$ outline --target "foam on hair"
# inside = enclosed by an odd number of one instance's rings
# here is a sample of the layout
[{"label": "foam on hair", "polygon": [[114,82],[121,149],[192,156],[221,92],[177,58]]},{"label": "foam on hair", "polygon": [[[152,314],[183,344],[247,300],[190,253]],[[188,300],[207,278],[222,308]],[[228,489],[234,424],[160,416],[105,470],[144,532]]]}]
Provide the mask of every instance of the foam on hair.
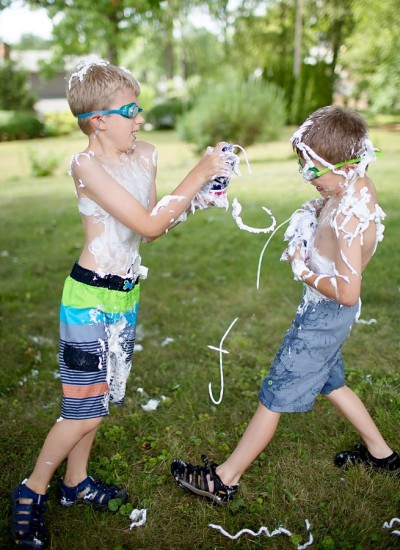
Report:
[{"label": "foam on hair", "polygon": [[[132,90],[137,97],[140,93],[140,85],[128,69],[114,65],[106,60],[91,56],[81,61],[73,71],[67,77],[67,98],[71,112],[75,116],[80,114],[98,110],[107,110],[111,105],[117,92],[125,89]],[[89,134],[91,130],[91,124],[89,119],[79,119],[78,123],[81,129],[85,134]]]},{"label": "foam on hair", "polygon": [[[311,114],[291,137],[292,146],[297,155],[306,161],[305,169],[314,166],[314,160],[319,162],[337,174],[341,174],[348,180],[354,177],[363,177],[369,163],[376,160],[375,148],[368,138],[368,127],[364,119],[357,112],[333,105],[321,108]],[[357,158],[362,159],[353,169],[347,172],[342,169],[334,169],[335,164]]]}]

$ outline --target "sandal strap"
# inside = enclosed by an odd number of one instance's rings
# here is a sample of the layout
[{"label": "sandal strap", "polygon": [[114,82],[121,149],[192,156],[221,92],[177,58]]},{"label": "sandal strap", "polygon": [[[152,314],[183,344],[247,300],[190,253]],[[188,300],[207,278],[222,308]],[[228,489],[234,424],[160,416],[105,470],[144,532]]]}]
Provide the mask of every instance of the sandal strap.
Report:
[{"label": "sandal strap", "polygon": [[191,483],[193,478],[194,469],[193,465],[189,463],[187,464],[182,463],[181,478],[184,482]]},{"label": "sandal strap", "polygon": [[[44,516],[46,509],[47,495],[40,495],[34,492],[25,485],[25,481],[16,487],[11,497],[12,509],[12,534],[15,540],[19,541],[23,540],[29,542],[35,540],[36,548],[44,547],[46,540],[46,532]],[[22,503],[21,500],[32,500],[27,503]]]},{"label": "sandal strap", "polygon": [[[205,466],[194,465],[186,463],[178,459],[174,460],[171,465],[171,472],[176,482],[184,491],[191,492],[210,499],[219,504],[232,500],[240,485],[228,486],[224,484],[216,472],[217,464],[213,463],[209,463],[209,458],[205,455],[201,456]],[[210,485],[212,481],[213,488],[211,492]]]},{"label": "sandal strap", "polygon": [[89,491],[84,495],[83,500],[87,500],[91,502],[102,506],[106,506],[109,500],[115,498],[120,490],[115,486],[109,485],[101,480],[95,480],[89,476],[91,481],[87,486],[89,487]]},{"label": "sandal strap", "polygon": [[86,503],[91,504],[95,507],[100,508],[107,508],[109,501],[116,498],[120,498],[122,502],[125,502],[127,495],[126,491],[115,486],[106,484],[106,483],[99,479],[95,480],[93,477],[89,476],[73,488],[64,484],[63,479],[60,477],[60,487],[62,496],[61,501],[62,505],[70,506],[76,503]]},{"label": "sandal strap", "polygon": [[209,474],[207,467],[203,466],[194,466],[193,468],[192,481],[193,482],[191,482],[194,487],[203,491],[209,491],[209,487],[207,477],[208,472]]}]

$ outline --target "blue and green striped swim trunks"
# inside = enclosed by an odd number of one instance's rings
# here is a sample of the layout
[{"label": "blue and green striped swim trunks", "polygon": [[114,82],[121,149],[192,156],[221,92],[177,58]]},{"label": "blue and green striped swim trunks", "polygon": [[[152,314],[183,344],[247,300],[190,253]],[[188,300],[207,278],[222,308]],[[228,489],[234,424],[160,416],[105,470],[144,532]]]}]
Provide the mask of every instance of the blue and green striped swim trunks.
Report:
[{"label": "blue and green striped swim trunks", "polygon": [[136,323],[140,294],[139,280],[125,279],[111,274],[103,277],[76,264],[65,281],[60,310],[60,345],[59,362],[63,394],[61,416],[65,419],[86,419],[108,415],[109,401],[118,405],[123,405],[127,380],[131,368],[136,332]]}]

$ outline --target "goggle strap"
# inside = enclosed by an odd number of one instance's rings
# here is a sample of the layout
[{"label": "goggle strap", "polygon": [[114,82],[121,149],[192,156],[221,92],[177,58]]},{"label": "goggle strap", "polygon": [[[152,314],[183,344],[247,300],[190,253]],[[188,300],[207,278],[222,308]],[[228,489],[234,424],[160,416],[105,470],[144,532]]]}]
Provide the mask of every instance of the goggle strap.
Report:
[{"label": "goggle strap", "polygon": [[79,119],[86,118],[94,114],[98,114],[98,112],[94,111],[92,112],[84,113],[76,115],[77,118]]},{"label": "goggle strap", "polygon": [[[341,167],[354,163],[358,163],[363,159],[359,158],[356,158],[358,159],[353,159],[339,163],[333,165],[333,171],[334,170]],[[319,171],[312,170],[319,176],[323,175],[326,173],[332,170],[332,169],[328,168],[324,168],[326,169],[318,170]]]},{"label": "goggle strap", "polygon": [[[94,111],[77,115],[78,120],[79,119],[86,118],[93,115],[98,114],[102,115],[113,114],[120,114],[126,118],[135,118],[133,117],[128,117],[129,109],[123,109],[123,111],[120,107],[120,109],[106,110],[102,110]],[[138,110],[137,114],[135,116],[143,111],[144,110],[137,105],[135,104],[128,104],[131,109],[132,105],[136,105],[136,106]]]},{"label": "goggle strap", "polygon": [[[335,169],[354,163],[358,163],[362,161],[362,158],[354,158],[356,159],[352,159],[333,165],[333,169]],[[311,167],[308,169],[312,171],[315,173],[319,176],[320,176],[330,171],[332,169],[326,168],[321,170],[317,170],[315,167]],[[374,152],[376,156],[381,156],[382,154],[380,150],[375,150]],[[300,158],[299,161],[300,163]]]},{"label": "goggle strap", "polygon": [[104,115],[109,114],[120,114],[121,111],[119,110],[107,110],[101,111],[94,111],[77,115],[77,119],[86,118],[93,115],[98,114]]}]

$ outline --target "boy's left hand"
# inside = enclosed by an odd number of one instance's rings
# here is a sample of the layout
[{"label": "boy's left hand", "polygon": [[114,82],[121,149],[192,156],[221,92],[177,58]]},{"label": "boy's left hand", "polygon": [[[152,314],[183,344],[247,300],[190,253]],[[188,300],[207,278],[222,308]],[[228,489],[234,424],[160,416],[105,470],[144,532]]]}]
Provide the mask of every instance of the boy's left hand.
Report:
[{"label": "boy's left hand", "polygon": [[309,255],[308,251],[307,242],[303,240],[299,240],[295,246],[290,246],[286,249],[282,255],[281,260],[286,261],[291,264],[295,260],[300,260],[305,262],[309,259]]}]

